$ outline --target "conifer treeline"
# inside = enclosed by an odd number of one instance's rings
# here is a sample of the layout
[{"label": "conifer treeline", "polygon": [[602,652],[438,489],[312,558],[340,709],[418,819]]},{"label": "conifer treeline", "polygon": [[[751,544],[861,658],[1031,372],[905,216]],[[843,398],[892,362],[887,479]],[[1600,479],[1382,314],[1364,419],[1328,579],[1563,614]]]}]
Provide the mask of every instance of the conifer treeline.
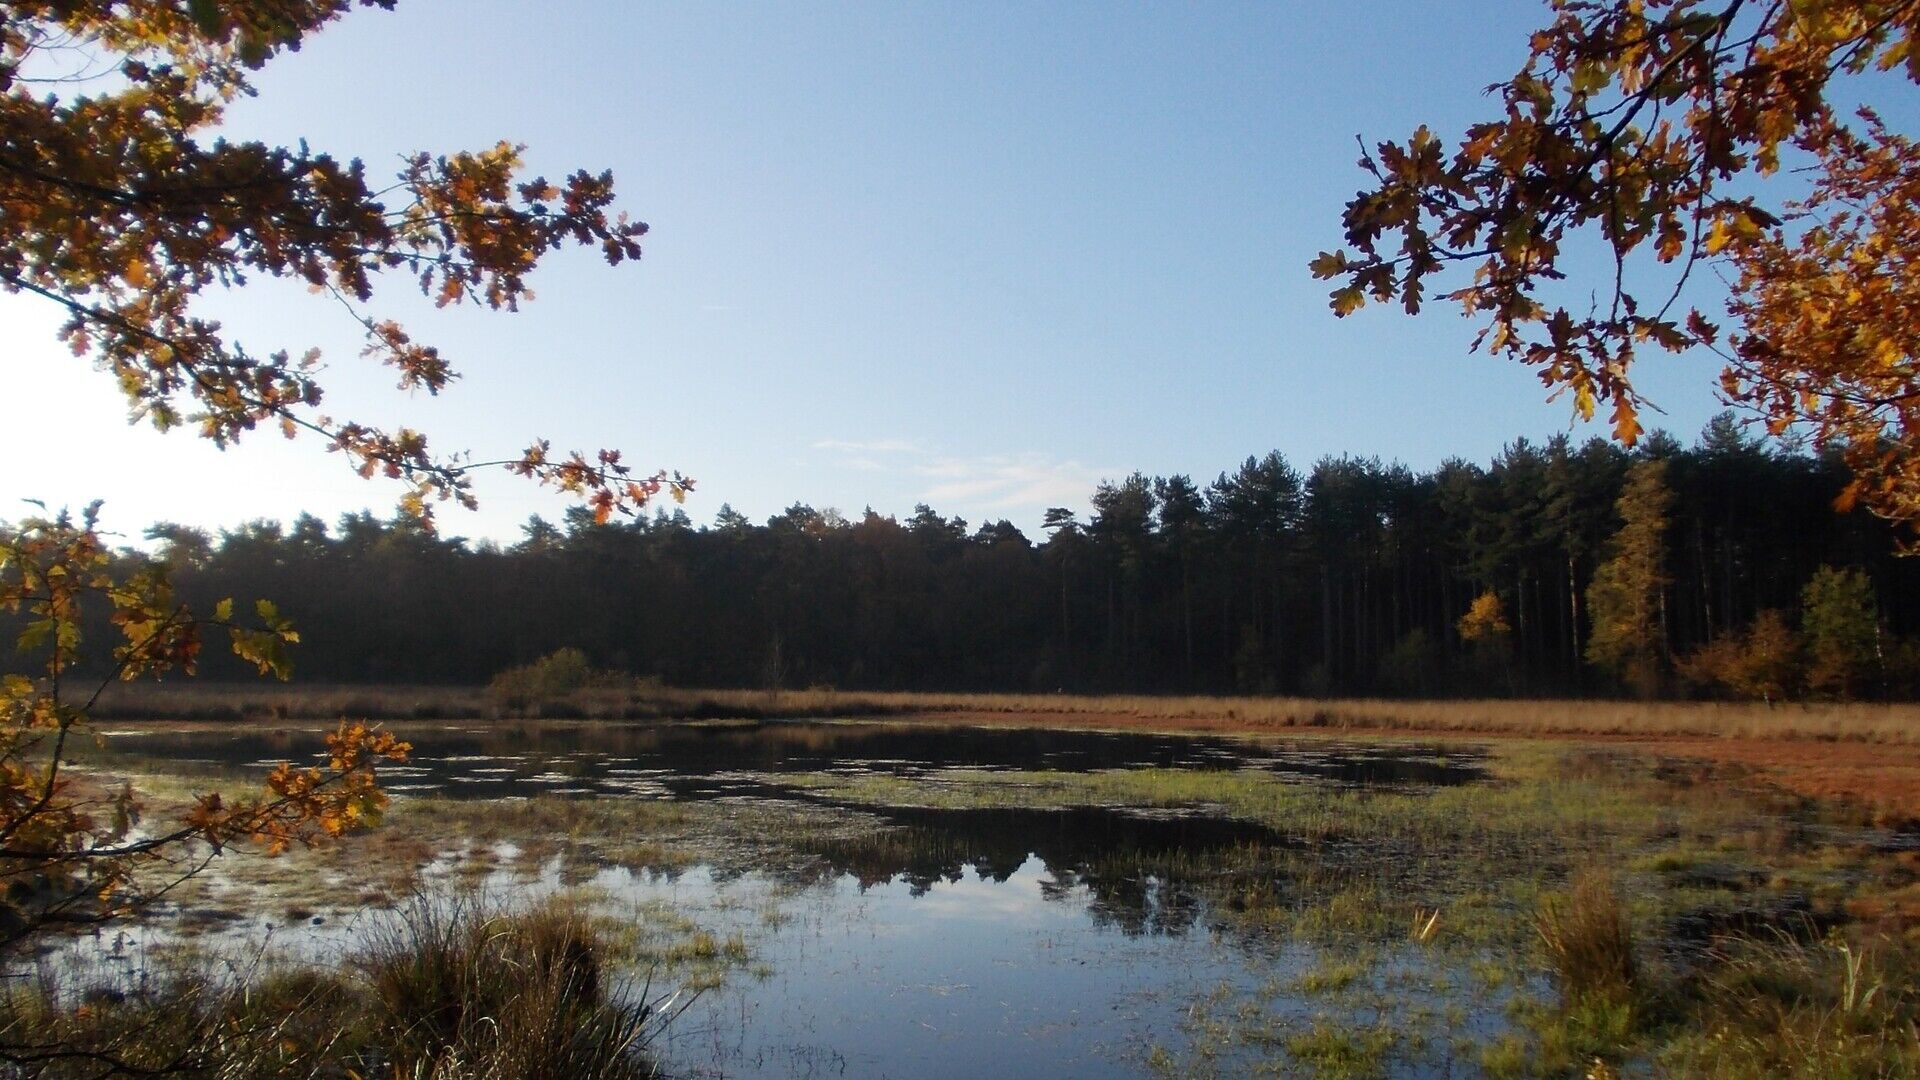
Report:
[{"label": "conifer treeline", "polygon": [[296,665],[307,681],[475,682],[563,646],[581,647],[596,664],[692,686],[832,686],[870,689],[1454,694],[1615,694],[1648,672],[1595,666],[1589,586],[1621,545],[1620,499],[1635,462],[1664,461],[1653,628],[1646,691],[1685,691],[1670,674],[1709,643],[1727,651],[1760,620],[1768,633],[1802,624],[1801,594],[1822,566],[1859,569],[1870,587],[1876,667],[1848,687],[1854,694],[1902,693],[1898,637],[1919,630],[1920,562],[1897,557],[1894,529],[1865,514],[1833,511],[1846,472],[1834,461],[1764,446],[1723,416],[1690,449],[1657,435],[1631,454],[1605,441],[1514,442],[1486,467],[1452,459],[1426,474],[1374,459],[1327,457],[1301,473],[1276,453],[1250,459],[1209,483],[1136,474],[1096,489],[1089,517],[1049,510],[1045,536],[1029,537],[1004,520],[975,527],[922,506],[907,520],[795,506],[757,526],[725,506],[713,526],[696,527],[679,511],[607,526],[573,512],[559,528],[534,518],[511,548],[433,537],[406,522],[349,515],[331,529],[310,515],[289,526],[259,522],[213,538],[171,525],[154,529],[190,601],[272,596],[303,632]]}]

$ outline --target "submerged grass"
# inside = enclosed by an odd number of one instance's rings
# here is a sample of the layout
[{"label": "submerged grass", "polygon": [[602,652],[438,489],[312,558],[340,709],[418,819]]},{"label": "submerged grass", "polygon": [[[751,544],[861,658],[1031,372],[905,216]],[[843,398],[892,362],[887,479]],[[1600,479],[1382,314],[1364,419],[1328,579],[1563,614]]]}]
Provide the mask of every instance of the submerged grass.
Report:
[{"label": "submerged grass", "polygon": [[[1715,1076],[1879,1076],[1920,1074],[1920,1003],[1906,993],[1920,967],[1920,858],[1882,851],[1851,809],[1796,799],[1695,768],[1669,769],[1635,754],[1543,741],[1497,747],[1487,782],[1427,790],[1329,788],[1256,771],[1136,769],[1089,773],[947,769],[919,778],[821,773],[794,778],[813,794],[864,806],[1112,808],[1116,810],[1226,815],[1270,828],[1273,838],[1179,858],[1143,858],[1117,872],[1183,882],[1204,898],[1214,926],[1257,940],[1313,942],[1315,961],[1282,984],[1284,994],[1344,1001],[1347,1012],[1321,1019],[1276,1016],[1259,1001],[1211,1004],[1189,1030],[1194,1049],[1184,1056],[1162,1048],[1155,1059],[1172,1075],[1231,1075],[1265,1068],[1330,1075],[1376,1075],[1410,1061],[1501,1076],[1612,1075],[1610,1069]],[[1421,992],[1508,1002],[1510,1031],[1469,1038],[1458,1052],[1413,1049],[1421,1025],[1403,1015],[1385,1028],[1350,1022],[1378,1008],[1368,959],[1384,948],[1417,949],[1466,977]],[[1753,935],[1783,912],[1795,912],[1815,930],[1760,942]]]}]

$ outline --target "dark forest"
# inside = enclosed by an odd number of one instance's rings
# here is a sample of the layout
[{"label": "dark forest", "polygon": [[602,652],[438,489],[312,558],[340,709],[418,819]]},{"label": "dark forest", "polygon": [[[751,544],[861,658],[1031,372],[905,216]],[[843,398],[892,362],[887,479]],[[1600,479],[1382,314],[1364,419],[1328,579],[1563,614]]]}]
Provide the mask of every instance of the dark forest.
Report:
[{"label": "dark forest", "polygon": [[[1729,689],[1689,665],[1708,643],[1738,641],[1762,617],[1802,627],[1804,592],[1821,567],[1850,568],[1869,585],[1867,656],[1828,690],[1862,697],[1906,694],[1912,664],[1902,643],[1920,596],[1920,566],[1898,556],[1899,531],[1866,513],[1835,511],[1847,474],[1837,461],[1762,444],[1729,416],[1714,421],[1691,448],[1658,434],[1631,453],[1603,440],[1515,441],[1486,466],[1454,459],[1425,474],[1370,458],[1327,457],[1300,471],[1276,453],[1253,457],[1209,482],[1136,474],[1098,486],[1087,518],[1056,508],[1038,538],[1000,520],[974,526],[921,505],[909,519],[793,506],[759,525],[723,506],[713,524],[697,528],[681,510],[598,526],[584,509],[556,525],[534,518],[510,548],[431,534],[406,518],[254,523],[214,536],[163,523],[149,531],[191,602],[272,596],[304,633],[296,664],[304,681],[471,683],[564,646],[583,649],[596,665],[689,686],[878,689],[1440,695],[1717,694]],[[1662,462],[1672,502],[1660,515],[1654,683],[1591,661],[1590,584],[1617,547],[1625,477],[1637,462]],[[1499,635],[1463,641],[1462,616],[1486,593],[1495,595]],[[208,674],[239,675],[215,662]]]}]

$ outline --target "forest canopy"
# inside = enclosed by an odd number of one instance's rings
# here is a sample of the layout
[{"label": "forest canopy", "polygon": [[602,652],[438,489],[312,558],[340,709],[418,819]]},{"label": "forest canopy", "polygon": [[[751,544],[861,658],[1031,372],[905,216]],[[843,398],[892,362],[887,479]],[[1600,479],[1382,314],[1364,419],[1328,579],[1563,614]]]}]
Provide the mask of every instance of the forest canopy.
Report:
[{"label": "forest canopy", "polygon": [[[1711,643],[1810,631],[1802,592],[1828,566],[1867,589],[1866,622],[1878,660],[1849,674],[1848,695],[1903,693],[1899,641],[1920,605],[1920,564],[1896,557],[1896,528],[1867,514],[1836,515],[1829,505],[1848,480],[1834,457],[1781,451],[1722,416],[1689,448],[1657,433],[1630,452],[1605,441],[1516,441],[1485,465],[1454,459],[1426,472],[1370,458],[1327,457],[1301,470],[1276,453],[1251,458],[1211,480],[1135,474],[1099,485],[1087,516],[1056,507],[1035,536],[1004,520],[972,524],[923,505],[905,518],[794,505],[758,524],[727,506],[702,528],[678,511],[602,525],[583,507],[556,524],[535,517],[511,546],[430,535],[405,518],[249,523],[216,536],[171,524],[150,531],[188,595],[271,594],[309,631],[301,671],[317,682],[479,682],[564,647],[580,648],[593,665],[700,686],[1427,694],[1619,693],[1649,682],[1659,692],[1781,696],[1787,689],[1688,660]],[[1636,469],[1654,479],[1622,507]],[[1595,640],[1594,625],[1625,619],[1626,630]],[[1790,691],[1828,693],[1803,679],[1811,653]]]}]

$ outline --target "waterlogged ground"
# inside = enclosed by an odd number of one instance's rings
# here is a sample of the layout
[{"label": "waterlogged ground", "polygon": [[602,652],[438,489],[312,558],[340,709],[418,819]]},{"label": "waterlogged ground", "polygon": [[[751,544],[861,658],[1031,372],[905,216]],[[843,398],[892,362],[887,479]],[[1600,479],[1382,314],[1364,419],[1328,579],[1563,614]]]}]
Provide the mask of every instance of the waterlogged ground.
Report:
[{"label": "waterlogged ground", "polygon": [[[685,1008],[651,1048],[674,1075],[777,1076],[1583,1075],[1597,1057],[1633,1070],[1749,1074],[1787,1024],[1805,1048],[1831,1037],[1899,1064],[1910,1045],[1888,1034],[1909,1004],[1891,964],[1920,895],[1908,836],[1695,767],[1572,745],[1263,739],[937,726],[890,722],[731,725],[403,724],[415,758],[387,775],[397,800],[385,827],[336,847],[275,860],[230,857],[180,891],[168,916],[135,932],[84,941],[48,963],[126,984],[185,957],[231,963],[324,961],[413,894],[469,888],[507,900],[563,891],[616,925],[636,987]],[[161,800],[210,786],[244,787],[274,762],[311,753],[320,731],[206,726],[114,730],[82,766],[136,777]],[[1646,969],[1633,1000],[1600,1008],[1567,1004],[1534,919],[1573,873],[1599,870],[1618,882]],[[1770,976],[1776,960],[1799,974],[1780,984],[1814,1016],[1751,1014],[1728,972]],[[1852,963],[1856,991],[1839,1028],[1820,1007]]]},{"label": "waterlogged ground", "polygon": [[[1038,769],[1077,772],[1124,768],[1253,769],[1288,778],[1362,784],[1450,784],[1480,778],[1479,753],[1458,748],[1319,740],[1263,741],[1150,734],[877,723],[632,724],[546,721],[394,726],[416,748],[411,764],[384,769],[390,792],[472,798],[543,795],[631,795],[688,799],[767,793],[788,775],[817,771],[917,778],[945,768]],[[106,750],[115,755],[265,771],[282,761],[313,755],[326,728],[315,726],[259,730],[241,725],[206,725],[157,730],[110,730]]]}]

